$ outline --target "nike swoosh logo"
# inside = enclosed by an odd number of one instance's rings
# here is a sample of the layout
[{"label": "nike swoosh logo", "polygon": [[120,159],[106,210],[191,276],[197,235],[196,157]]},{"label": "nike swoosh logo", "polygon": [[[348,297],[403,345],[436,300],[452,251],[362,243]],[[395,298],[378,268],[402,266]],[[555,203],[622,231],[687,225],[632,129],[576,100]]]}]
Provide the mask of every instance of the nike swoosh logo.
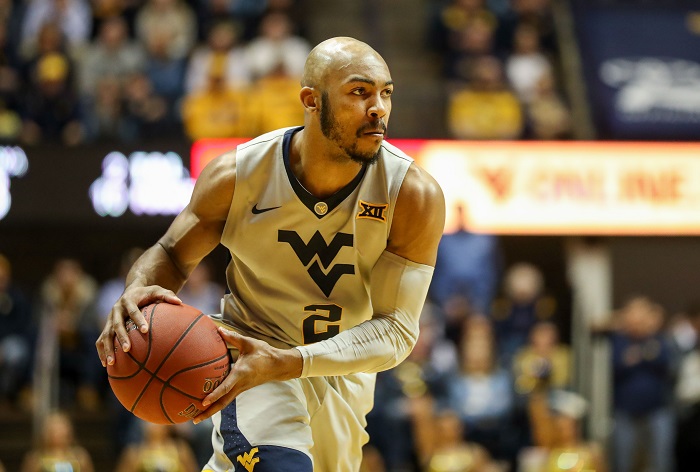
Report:
[{"label": "nike swoosh logo", "polygon": [[257,208],[257,202],[252,209],[253,210],[251,210],[253,214],[259,214],[276,209],[280,208],[282,206],[280,206],[265,208],[259,209],[261,208]]}]

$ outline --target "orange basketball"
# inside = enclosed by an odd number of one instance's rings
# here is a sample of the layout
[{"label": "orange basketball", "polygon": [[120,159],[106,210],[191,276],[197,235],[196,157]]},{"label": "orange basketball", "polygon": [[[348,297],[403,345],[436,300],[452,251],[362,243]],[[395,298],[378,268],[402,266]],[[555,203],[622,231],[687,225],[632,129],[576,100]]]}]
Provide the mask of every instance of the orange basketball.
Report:
[{"label": "orange basketball", "polygon": [[142,313],[150,328],[146,334],[141,333],[130,319],[125,323],[131,343],[131,349],[124,353],[115,338],[115,363],[107,366],[108,378],[113,391],[122,405],[138,417],[151,423],[164,424],[182,423],[198,415],[204,409],[200,401],[222,382],[229,370],[230,358],[225,343],[218,333],[216,324],[199,310],[186,304],[176,305],[165,303],[157,303],[142,307]]}]

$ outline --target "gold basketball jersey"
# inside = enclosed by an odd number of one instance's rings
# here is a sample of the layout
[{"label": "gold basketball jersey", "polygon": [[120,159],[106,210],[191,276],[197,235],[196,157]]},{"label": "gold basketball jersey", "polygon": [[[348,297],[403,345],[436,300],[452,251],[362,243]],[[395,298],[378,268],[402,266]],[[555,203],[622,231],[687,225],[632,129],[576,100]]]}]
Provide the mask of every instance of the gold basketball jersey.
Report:
[{"label": "gold basketball jersey", "polygon": [[289,162],[289,148],[293,134],[302,128],[289,128],[268,133],[238,147],[236,158],[236,186],[221,242],[230,252],[232,257],[226,273],[230,293],[224,297],[223,317],[243,334],[266,341],[277,347],[291,347],[321,341],[371,318],[373,314],[370,297],[370,277],[372,269],[386,247],[396,201],[402,181],[413,159],[384,141],[378,162],[363,167],[354,180],[329,198],[318,199],[303,188],[292,172]]}]

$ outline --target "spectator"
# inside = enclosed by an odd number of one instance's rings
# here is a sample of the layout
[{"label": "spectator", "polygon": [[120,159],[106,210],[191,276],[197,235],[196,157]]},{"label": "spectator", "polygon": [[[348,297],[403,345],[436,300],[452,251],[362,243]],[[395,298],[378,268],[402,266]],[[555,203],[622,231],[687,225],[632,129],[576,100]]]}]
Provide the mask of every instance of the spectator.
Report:
[{"label": "spectator", "polygon": [[209,73],[207,88],[203,91],[187,95],[183,101],[182,116],[186,134],[192,140],[203,138],[241,137],[250,136],[255,132],[250,119],[250,100],[247,93],[243,91],[227,88],[224,79],[224,74],[219,64],[214,63]]},{"label": "spectator", "polygon": [[559,333],[555,324],[548,321],[538,321],[531,329],[528,344],[522,348],[516,353],[513,364],[516,390],[519,394],[529,395],[540,382],[545,379],[551,387],[558,389],[565,389],[570,387],[572,362],[570,349],[559,342]]},{"label": "spectator", "polygon": [[124,100],[121,82],[115,76],[103,76],[98,81],[95,93],[91,99],[85,102],[83,124],[86,134],[86,139],[91,141],[98,140],[107,140],[132,141],[134,136],[124,112]]},{"label": "spectator", "polygon": [[33,324],[31,318],[30,306],[23,293],[17,287],[12,284],[10,261],[0,253],[0,405],[11,408],[17,406],[18,402],[27,398],[26,391],[29,386],[29,381],[33,336]]},{"label": "spectator", "polygon": [[664,314],[662,308],[645,297],[634,297],[623,306],[619,315],[620,328],[612,334],[613,394],[614,413],[613,448],[614,472],[632,472],[636,451],[639,446],[648,456],[651,469],[655,472],[673,471],[674,418],[670,407],[669,388],[672,380],[671,357],[670,347],[662,332]]},{"label": "spectator", "polygon": [[471,440],[484,446],[494,458],[511,460],[515,453],[511,448],[511,422],[514,409],[514,398],[511,374],[505,369],[499,367],[496,360],[496,350],[491,336],[482,336],[464,339],[461,347],[460,372],[449,380],[447,406],[459,413]]},{"label": "spectator", "polygon": [[282,63],[286,72],[293,78],[300,79],[302,75],[305,59],[311,48],[307,40],[293,34],[293,26],[288,16],[284,13],[273,12],[266,15],[261,22],[259,36],[252,40],[247,47],[247,55],[253,79],[264,77],[270,73]]},{"label": "spectator", "polygon": [[27,453],[22,465],[21,472],[68,471],[93,472],[92,460],[86,449],[75,442],[72,422],[67,415],[61,412],[55,412],[50,414],[44,419],[39,443]]},{"label": "spectator", "polygon": [[156,93],[150,80],[144,73],[138,72],[130,75],[124,88],[126,114],[128,120],[130,132],[136,137],[145,138],[165,135],[172,130],[174,117],[170,115],[169,105],[166,99]]},{"label": "spectator", "polygon": [[700,302],[693,302],[687,311],[687,319],[695,335],[695,347],[685,355],[682,360],[675,392],[675,397],[680,408],[675,446],[676,472],[691,472],[697,469],[697,459],[700,448],[700,343],[696,340],[700,339]]},{"label": "spectator", "polygon": [[179,115],[179,104],[184,91],[184,86],[186,63],[185,58],[171,58],[168,52],[169,38],[159,30],[148,34],[146,38],[146,59],[145,73],[153,87],[155,94],[166,100],[168,106],[167,115],[171,122]]},{"label": "spectator", "polygon": [[[19,105],[21,70],[21,63],[10,41],[8,25],[0,21],[0,101],[2,101],[7,109],[15,111],[19,110]],[[1,129],[5,127],[0,126],[0,136],[7,133],[2,133]]]},{"label": "spectator", "polygon": [[598,472],[605,472],[607,468],[603,452],[599,444],[585,441],[581,434],[580,420],[584,417],[587,406],[586,400],[574,393],[562,390],[547,390],[547,382],[543,381],[536,386],[529,398],[528,406],[535,447],[524,449],[520,455],[520,469],[524,472],[537,472],[545,470],[549,472],[583,471]]},{"label": "spectator", "polygon": [[459,33],[469,26],[472,21],[476,18],[484,19],[492,25],[496,25],[496,19],[492,12],[486,6],[484,0],[451,0],[451,1],[439,7],[432,18],[432,22],[430,26],[430,46],[441,54],[449,54],[450,50],[458,49],[458,41]]},{"label": "spectator", "polygon": [[112,77],[124,83],[131,74],[144,70],[145,58],[143,48],[135,42],[129,40],[127,22],[121,17],[112,17],[102,23],[95,42],[90,45],[86,52],[80,65],[80,73],[81,93],[88,100],[96,94],[98,83],[102,77]]},{"label": "spectator", "polygon": [[298,78],[292,77],[285,69],[284,63],[280,63],[275,69],[255,82],[252,93],[254,97],[253,105],[257,119],[257,130],[256,134],[260,134],[284,127],[304,125],[304,111],[299,98],[299,83]]},{"label": "spectator", "polygon": [[512,52],[506,60],[506,76],[521,101],[527,104],[533,101],[539,83],[542,77],[552,73],[552,66],[546,55],[542,52],[539,42],[540,38],[535,27],[526,23],[518,25],[515,31],[514,42]]},{"label": "spectator", "polygon": [[566,139],[571,138],[572,124],[571,113],[559,94],[557,90],[553,73],[549,72],[544,74],[537,82],[532,99],[526,106],[526,113],[530,137],[541,140]]},{"label": "spectator", "polygon": [[490,56],[484,56],[474,61],[471,73],[471,81],[465,86],[457,90],[449,100],[448,117],[448,124],[452,137],[459,139],[516,139],[522,135],[524,124],[520,104],[517,98],[508,88],[503,76],[502,64],[497,58]]},{"label": "spectator", "polygon": [[431,297],[444,309],[448,299],[455,295],[460,294],[465,297],[473,311],[482,315],[489,315],[491,304],[497,291],[502,263],[502,256],[498,238],[495,235],[471,232],[469,226],[468,208],[463,204],[457,204],[456,209],[458,225],[456,231],[444,235],[440,242],[433,280],[431,286]]},{"label": "spectator", "polygon": [[54,53],[43,56],[37,63],[35,70],[36,84],[27,94],[23,109],[23,127],[21,136],[24,143],[35,144],[44,141],[59,141],[69,146],[79,144],[84,138],[84,131],[81,124],[81,118],[78,98],[70,80],[70,71],[71,67],[68,57],[60,53]]},{"label": "spectator", "polygon": [[206,44],[195,49],[189,61],[186,73],[185,86],[187,93],[199,92],[206,88],[207,82],[207,74],[214,62],[221,62],[226,85],[230,88],[244,88],[250,84],[251,76],[250,69],[245,51],[238,43],[238,26],[230,20],[222,20],[212,26],[207,36]]},{"label": "spectator", "polygon": [[178,296],[183,302],[195,307],[206,314],[220,313],[221,309],[221,300],[226,290],[220,285],[212,280],[210,264],[203,260],[193,271],[188,280],[179,293]]},{"label": "spectator", "polygon": [[140,421],[143,432],[143,440],[139,443],[128,446],[120,456],[115,472],[151,471],[174,472],[192,472],[198,469],[193,453],[188,444],[174,435],[174,430],[168,425],[156,424]]},{"label": "spectator", "polygon": [[197,26],[195,14],[191,7],[182,0],[148,0],[137,14],[135,27],[136,31],[136,38],[143,44],[147,44],[149,36],[155,35],[167,43],[167,57],[174,61],[186,59],[197,41]]},{"label": "spectator", "polygon": [[446,56],[445,69],[444,73],[449,85],[453,88],[458,88],[469,82],[473,81],[473,70],[482,57],[495,56],[494,37],[495,25],[491,18],[479,15],[471,19],[460,29],[454,32],[453,44]]},{"label": "spectator", "polygon": [[68,52],[77,56],[89,40],[92,28],[92,16],[89,2],[85,0],[33,0],[27,4],[22,26],[21,49],[23,55],[28,56],[34,51],[36,38],[38,38],[40,30],[47,21],[56,22],[67,41]]},{"label": "spectator", "polygon": [[546,293],[543,276],[539,268],[529,263],[516,263],[508,268],[503,281],[504,289],[503,297],[497,299],[494,303],[492,313],[498,346],[502,365],[511,367],[514,354],[526,344],[533,326],[539,321],[554,321],[557,310],[557,301]]},{"label": "spectator", "polygon": [[104,372],[93,354],[94,341],[99,330],[98,318],[94,312],[94,304],[97,286],[94,280],[84,272],[79,262],[73,259],[61,259],[55,263],[52,273],[43,281],[41,288],[40,311],[41,323],[53,327],[58,340],[59,368],[61,402],[67,406],[72,405],[75,394],[80,407],[92,411],[99,406],[99,376]]}]

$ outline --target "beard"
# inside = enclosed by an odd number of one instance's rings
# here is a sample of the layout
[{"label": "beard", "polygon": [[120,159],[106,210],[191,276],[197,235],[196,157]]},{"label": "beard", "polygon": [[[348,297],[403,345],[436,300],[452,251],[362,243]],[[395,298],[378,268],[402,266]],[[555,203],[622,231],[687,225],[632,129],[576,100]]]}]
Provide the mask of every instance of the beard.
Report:
[{"label": "beard", "polygon": [[[379,159],[381,152],[381,146],[374,152],[362,152],[357,149],[357,141],[348,146],[343,144],[344,134],[335,118],[327,92],[323,92],[320,113],[320,124],[322,133],[325,137],[338,145],[352,161],[362,164],[371,165],[375,163]],[[360,128],[356,132],[356,137],[360,138],[365,130],[372,127],[369,123]],[[380,120],[380,127],[386,130],[384,123]]]}]

